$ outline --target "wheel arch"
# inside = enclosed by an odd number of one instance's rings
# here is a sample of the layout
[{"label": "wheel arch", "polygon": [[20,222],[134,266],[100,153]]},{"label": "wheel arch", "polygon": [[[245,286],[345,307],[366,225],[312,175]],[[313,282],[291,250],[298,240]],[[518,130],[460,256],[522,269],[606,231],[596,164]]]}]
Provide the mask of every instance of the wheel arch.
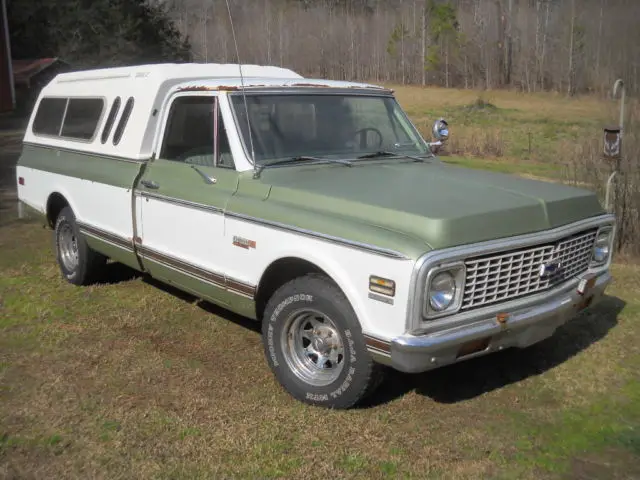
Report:
[{"label": "wheel arch", "polygon": [[45,210],[47,223],[52,228],[54,228],[57,219],[60,213],[64,207],[68,206],[73,208],[65,195],[57,191],[55,191],[49,195],[46,202],[46,206]]},{"label": "wheel arch", "polygon": [[310,274],[322,275],[337,286],[345,296],[356,314],[360,318],[357,302],[349,288],[344,277],[345,273],[336,266],[329,264],[332,262],[322,262],[315,258],[302,258],[302,255],[287,255],[274,260],[267,266],[260,278],[256,291],[255,303],[256,311],[256,318],[261,321],[267,302],[276,290],[289,281]]},{"label": "wheel arch", "polygon": [[327,272],[314,263],[296,256],[287,256],[276,259],[269,264],[261,276],[257,287],[255,300],[256,318],[261,321],[267,303],[276,290],[286,283],[296,278],[311,274],[316,274],[325,276],[335,283],[336,283]]}]

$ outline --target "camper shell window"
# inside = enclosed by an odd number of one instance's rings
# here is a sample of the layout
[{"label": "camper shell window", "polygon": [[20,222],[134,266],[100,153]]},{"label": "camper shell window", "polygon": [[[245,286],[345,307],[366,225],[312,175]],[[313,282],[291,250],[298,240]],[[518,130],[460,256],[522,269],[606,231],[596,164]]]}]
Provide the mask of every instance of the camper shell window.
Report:
[{"label": "camper shell window", "polygon": [[104,100],[97,98],[70,98],[67,106],[67,110],[64,119],[61,134],[62,137],[86,141],[90,141],[94,136],[104,108]]},{"label": "camper shell window", "polygon": [[34,134],[40,136],[51,136],[80,141],[91,141],[94,137],[104,109],[104,98],[74,98],[46,97],[41,100],[35,116],[32,129]]},{"label": "camper shell window", "polygon": [[50,97],[41,99],[33,124],[32,130],[35,135],[40,135],[59,136],[62,123],[67,104],[67,98],[56,98]]}]

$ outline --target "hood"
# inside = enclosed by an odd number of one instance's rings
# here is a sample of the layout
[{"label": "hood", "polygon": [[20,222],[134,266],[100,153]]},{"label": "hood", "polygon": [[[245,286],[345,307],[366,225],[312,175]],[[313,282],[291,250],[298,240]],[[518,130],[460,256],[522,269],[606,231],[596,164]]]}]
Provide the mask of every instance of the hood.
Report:
[{"label": "hood", "polygon": [[[398,234],[421,241],[428,247],[436,249],[536,232],[561,226],[575,221],[604,213],[596,195],[589,191],[555,183],[526,179],[515,176],[453,166],[436,161],[432,163],[416,163],[399,160],[388,160],[383,162],[358,163],[352,167],[337,165],[326,165],[274,168],[265,170],[261,177],[263,183],[271,185],[267,203],[275,203],[324,215]],[[375,238],[371,238],[369,243],[376,244]]]}]

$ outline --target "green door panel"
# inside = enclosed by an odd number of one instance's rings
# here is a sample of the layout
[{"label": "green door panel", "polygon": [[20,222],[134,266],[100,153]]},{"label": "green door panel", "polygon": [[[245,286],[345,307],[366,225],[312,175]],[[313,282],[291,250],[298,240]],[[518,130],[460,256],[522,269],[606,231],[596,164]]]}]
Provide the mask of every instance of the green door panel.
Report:
[{"label": "green door panel", "polygon": [[[141,238],[140,253],[143,265],[150,275],[241,314],[255,316],[253,300],[226,290],[224,272],[216,272],[216,256],[222,254],[216,243],[222,244],[224,222],[222,216],[226,204],[237,188],[239,174],[234,170],[161,159],[157,159],[147,165],[136,188],[136,194],[142,197],[140,226]],[[169,219],[149,218],[150,201],[176,205],[185,216],[193,215],[194,221],[181,224],[186,231],[182,232],[185,243],[195,236],[207,235],[211,243],[205,251],[195,249],[189,252],[191,257],[201,258],[201,262],[189,263],[176,252],[185,251],[186,244],[170,244],[176,241],[175,236],[169,235],[171,229],[177,228]],[[205,263],[215,266],[206,271],[202,268]],[[193,269],[198,275],[188,274]],[[210,278],[208,282],[197,277]],[[156,203],[153,211],[158,212]]]},{"label": "green door panel", "polygon": [[[224,208],[226,202],[237,188],[239,174],[234,170],[168,160],[156,159],[147,165],[136,187],[137,192],[146,192],[171,199],[176,199],[221,209]],[[215,183],[209,185],[197,170],[214,179]],[[144,184],[146,182],[155,182],[159,188],[150,188]]]}]

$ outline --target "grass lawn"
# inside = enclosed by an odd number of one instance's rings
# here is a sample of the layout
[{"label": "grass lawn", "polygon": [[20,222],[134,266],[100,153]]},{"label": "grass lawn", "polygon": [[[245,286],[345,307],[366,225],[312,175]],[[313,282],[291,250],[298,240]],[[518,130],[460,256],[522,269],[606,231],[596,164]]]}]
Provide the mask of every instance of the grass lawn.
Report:
[{"label": "grass lawn", "polygon": [[[36,223],[16,220],[10,203],[15,147],[0,143],[0,474],[1,478],[322,478],[621,478],[640,478],[640,265],[632,259],[619,259],[613,267],[614,280],[603,303],[561,328],[555,336],[526,350],[511,350],[419,375],[392,374],[366,406],[344,412],[313,408],[295,401],[278,386],[264,361],[258,325],[161,285],[112,263],[102,284],[82,289],[63,282],[55,263],[51,234]],[[525,97],[500,92],[490,102],[524,125],[535,125],[535,118],[549,119],[554,124],[581,122],[599,107],[594,99],[567,100],[552,96]],[[399,88],[398,97],[414,118],[430,124],[446,105],[455,113],[478,95],[467,92]],[[502,158],[448,157],[447,161],[475,167],[539,176],[558,169],[550,159],[516,160],[517,146],[508,141]],[[448,115],[455,136],[458,128],[454,115]],[[510,122],[499,114],[496,122]]]}]

